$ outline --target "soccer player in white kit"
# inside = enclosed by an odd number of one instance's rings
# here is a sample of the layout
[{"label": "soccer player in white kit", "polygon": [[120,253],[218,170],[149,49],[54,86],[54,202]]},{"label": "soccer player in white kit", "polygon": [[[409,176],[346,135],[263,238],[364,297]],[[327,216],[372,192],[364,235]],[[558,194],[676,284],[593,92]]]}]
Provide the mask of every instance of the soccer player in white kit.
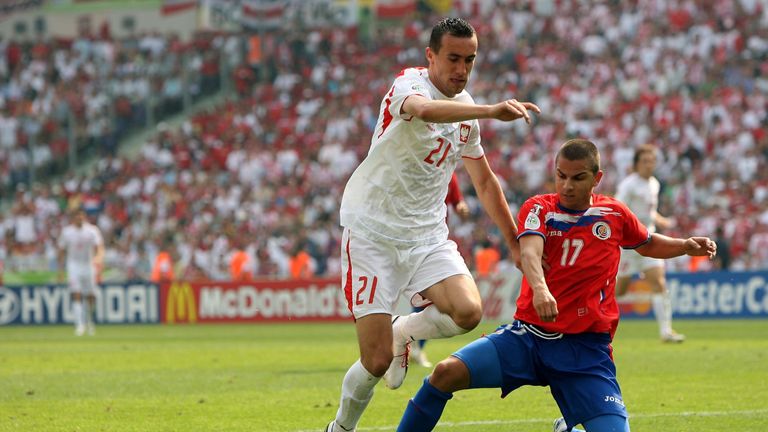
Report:
[{"label": "soccer player in white kit", "polygon": [[[72,296],[75,334],[80,337],[87,332],[90,336],[96,333],[93,315],[97,285],[97,278],[102,269],[104,254],[104,244],[102,235],[98,227],[88,222],[84,210],[79,209],[72,212],[70,223],[63,228],[58,242],[58,257],[59,281],[64,281],[64,261],[66,255],[66,269],[68,285]],[[83,303],[84,294],[87,302]]]},{"label": "soccer player in white kit", "polygon": [[[657,226],[663,229],[672,226],[672,221],[657,213],[660,184],[653,174],[657,163],[657,149],[654,145],[646,144],[636,148],[633,159],[633,172],[621,181],[617,188],[616,198],[626,204],[651,233],[655,232]],[[680,343],[686,338],[672,329],[672,306],[666,285],[664,261],[660,259],[645,257],[630,248],[622,252],[616,287],[616,297],[626,295],[632,275],[640,273],[652,290],[652,307],[659,326],[660,337],[663,342]]]},{"label": "soccer player in white kit", "polygon": [[[348,369],[342,384],[340,405],[334,420],[327,425],[325,432],[354,431],[373,394],[374,386],[383,377],[387,387],[396,388],[402,384],[407,368],[409,342],[415,340],[451,337],[475,329],[482,317],[481,299],[476,285],[454,242],[448,239],[445,199],[450,179],[459,159],[463,161],[482,204],[505,238],[513,259],[519,262],[519,245],[516,240],[517,228],[498,181],[488,164],[480,143],[479,118],[511,121],[522,118],[530,122],[529,111],[541,112],[533,103],[508,100],[492,105],[476,105],[465,89],[477,54],[478,40],[473,27],[462,19],[448,17],[433,27],[426,55],[429,68],[407,68],[400,73],[383,99],[368,155],[351,176],[344,191],[340,212],[342,227],[342,288],[355,321],[361,358]],[[391,319],[399,295],[406,295],[414,306],[429,305],[423,311]]]}]

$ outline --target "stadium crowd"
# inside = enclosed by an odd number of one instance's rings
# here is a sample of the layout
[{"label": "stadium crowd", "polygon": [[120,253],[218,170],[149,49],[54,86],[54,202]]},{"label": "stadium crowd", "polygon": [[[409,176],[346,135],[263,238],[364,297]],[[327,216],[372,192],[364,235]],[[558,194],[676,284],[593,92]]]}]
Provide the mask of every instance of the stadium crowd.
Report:
[{"label": "stadium crowd", "polygon": [[218,89],[220,54],[225,52],[222,38],[201,34],[189,41],[182,41],[177,35],[141,34],[115,40],[107,27],[103,27],[97,35],[84,34],[76,39],[45,37],[21,41],[0,39],[0,189],[5,190],[11,185],[30,182],[30,158],[35,167],[58,171],[66,167],[71,143],[78,152],[102,155],[115,154],[119,140],[132,130],[181,111],[185,94],[191,101],[213,93]]},{"label": "stadium crowd", "polygon": [[[402,25],[380,25],[372,39],[353,29],[284,29],[264,34],[264,61],[257,65],[240,64],[229,77],[238,93],[220,106],[191,115],[178,129],[161,124],[135,160],[104,152],[91,173],[50,184],[19,185],[10,211],[0,215],[0,255],[6,250],[6,267],[33,268],[39,262],[54,266],[55,243],[67,209],[84,206],[103,232],[107,247],[106,265],[117,279],[163,277],[152,273],[152,264],[161,252],[171,257],[175,276],[212,279],[333,275],[339,271],[338,207],[344,183],[368,149],[381,98],[402,66],[424,63],[425,32],[439,17],[423,11],[419,18]],[[479,32],[482,50],[468,88],[479,104],[507,97],[534,101],[543,111],[530,129],[521,123],[482,122],[483,145],[494,171],[498,173],[513,209],[533,194],[553,190],[548,168],[556,146],[568,137],[585,136],[599,144],[608,176],[597,192],[611,193],[630,166],[634,146],[654,141],[662,150],[657,176],[662,183],[661,212],[677,222],[667,233],[677,236],[689,233],[720,237],[719,262],[670,261],[672,270],[768,269],[768,7],[760,1],[672,1],[640,0],[629,2],[487,2],[469,19]],[[78,39],[65,49],[44,43],[23,63],[6,42],[0,73],[11,78],[0,83],[0,173],[12,179],[27,122],[51,125],[49,150],[52,160],[63,156],[54,143],[62,116],[72,109],[94,133],[135,124],[105,124],[101,94],[108,86],[125,88],[125,98],[140,98],[163,88],[178,75],[178,62],[150,54],[155,48],[91,41],[86,55]],[[466,253],[488,242],[502,248],[498,233],[483,213],[461,168],[458,175],[473,216],[466,220],[449,216],[452,235]],[[223,48],[217,42],[197,53],[203,62]],[[164,52],[178,41],[158,36],[150,39]],[[142,116],[138,103],[129,105],[131,116]],[[236,254],[244,258],[231,265]]]}]

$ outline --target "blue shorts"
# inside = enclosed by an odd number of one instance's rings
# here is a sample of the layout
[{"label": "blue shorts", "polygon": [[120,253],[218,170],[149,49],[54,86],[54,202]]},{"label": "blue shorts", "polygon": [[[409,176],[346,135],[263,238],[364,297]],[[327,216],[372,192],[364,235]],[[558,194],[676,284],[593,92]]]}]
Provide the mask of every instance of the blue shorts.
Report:
[{"label": "blue shorts", "polygon": [[453,355],[467,365],[470,372],[470,388],[500,387],[503,397],[522,385],[550,386],[551,392],[570,428],[598,416],[612,414],[627,418],[627,413],[616,377],[615,365],[611,356],[610,336],[606,333],[588,333],[572,335],[546,333],[531,325],[516,321],[511,324],[501,326],[494,332],[462,348]]}]

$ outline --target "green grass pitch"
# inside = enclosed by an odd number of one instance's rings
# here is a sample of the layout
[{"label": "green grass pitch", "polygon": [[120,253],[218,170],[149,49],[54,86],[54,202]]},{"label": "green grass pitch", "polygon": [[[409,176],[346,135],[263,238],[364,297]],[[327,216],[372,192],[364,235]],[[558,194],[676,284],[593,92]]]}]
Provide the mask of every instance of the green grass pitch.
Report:
[{"label": "green grass pitch", "polygon": [[[0,327],[0,431],[180,431],[234,431],[279,432],[320,431],[335,414],[342,377],[357,355],[353,324],[179,325],[99,326],[97,336],[76,338],[70,326]],[[614,344],[616,361],[633,432],[652,431],[678,432],[765,431],[768,425],[768,320],[679,320],[675,326],[689,337],[683,345],[665,345],[658,342],[654,321],[626,321],[621,324]],[[436,431],[548,432],[559,413],[546,388],[527,386],[501,401],[498,390],[473,390],[456,393]],[[409,397],[414,393],[429,370],[413,366],[402,388],[392,392],[380,383],[358,431],[394,431]],[[495,324],[486,322],[467,336],[430,342],[426,348],[432,360],[438,360],[483,333],[493,331]]]}]

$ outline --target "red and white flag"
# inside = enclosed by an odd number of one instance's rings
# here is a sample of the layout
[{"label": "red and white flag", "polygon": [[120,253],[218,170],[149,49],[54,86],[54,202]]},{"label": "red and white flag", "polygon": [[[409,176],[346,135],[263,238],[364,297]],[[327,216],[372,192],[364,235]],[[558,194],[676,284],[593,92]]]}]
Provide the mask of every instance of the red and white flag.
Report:
[{"label": "red and white flag", "polygon": [[286,12],[288,8],[289,0],[242,0],[242,14],[241,19],[243,25],[253,28],[277,28],[282,26]]},{"label": "red and white flag", "polygon": [[198,4],[197,0],[163,0],[161,6],[161,15],[169,15],[177,13],[186,11],[192,9],[197,8]]}]

